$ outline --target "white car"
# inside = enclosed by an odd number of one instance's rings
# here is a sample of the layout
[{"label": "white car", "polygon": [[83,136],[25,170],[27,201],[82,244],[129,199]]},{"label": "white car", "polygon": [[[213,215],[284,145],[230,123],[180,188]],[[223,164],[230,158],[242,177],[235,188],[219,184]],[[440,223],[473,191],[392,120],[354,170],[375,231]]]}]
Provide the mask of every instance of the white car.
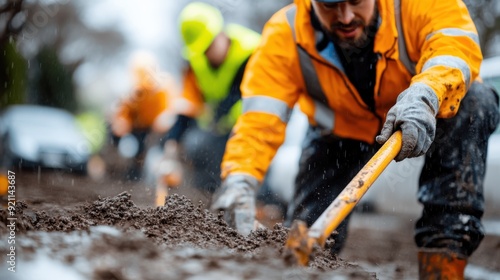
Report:
[{"label": "white car", "polygon": [[3,167],[10,167],[14,166],[25,167],[38,167],[46,168],[63,169],[82,173],[86,172],[87,163],[90,155],[90,147],[88,142],[78,125],[73,115],[66,111],[56,108],[34,105],[14,105],[6,108],[0,115],[0,150],[1,160]]}]

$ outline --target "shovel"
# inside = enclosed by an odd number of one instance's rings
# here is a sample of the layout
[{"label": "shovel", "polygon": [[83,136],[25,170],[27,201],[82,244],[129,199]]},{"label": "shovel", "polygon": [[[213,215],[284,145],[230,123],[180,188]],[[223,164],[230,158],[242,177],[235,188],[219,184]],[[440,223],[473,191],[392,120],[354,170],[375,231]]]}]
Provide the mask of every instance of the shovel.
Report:
[{"label": "shovel", "polygon": [[172,140],[168,140],[164,145],[164,152],[163,157],[160,162],[158,166],[156,182],[155,195],[155,206],[165,206],[166,198],[169,194],[169,189],[176,188],[182,183],[183,170],[178,158],[178,144]]},{"label": "shovel", "polygon": [[349,214],[373,183],[399,152],[402,144],[402,136],[401,131],[396,131],[358,173],[345,188],[313,224],[309,230],[305,222],[296,220],[292,225],[285,247],[286,251],[294,257],[297,263],[304,266],[308,264],[309,258],[315,245],[319,245],[323,248],[327,239],[330,235]]}]

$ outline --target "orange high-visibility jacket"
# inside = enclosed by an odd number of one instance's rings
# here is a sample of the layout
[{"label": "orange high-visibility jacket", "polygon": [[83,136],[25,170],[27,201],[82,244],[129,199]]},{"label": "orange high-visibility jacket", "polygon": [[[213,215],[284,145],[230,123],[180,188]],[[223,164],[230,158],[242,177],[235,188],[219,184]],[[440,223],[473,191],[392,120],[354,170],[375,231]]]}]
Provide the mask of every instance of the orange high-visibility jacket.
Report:
[{"label": "orange high-visibility jacket", "polygon": [[[380,25],[375,37],[374,51],[379,57],[376,67],[376,82],[374,92],[375,110],[371,111],[338,65],[315,48],[315,33],[310,18],[311,0],[297,0],[292,4],[277,12],[265,25],[261,43],[249,61],[241,87],[243,98],[243,112],[233,130],[233,134],[228,143],[222,164],[222,178],[229,174],[242,173],[252,176],[261,181],[275,153],[284,140],[286,123],[291,109],[297,101],[312,125],[327,128],[336,136],[374,143],[374,139],[380,131],[388,111],[394,105],[399,94],[413,84],[422,83],[431,88],[438,97],[440,105],[438,117],[445,118],[454,116],[469,86],[477,77],[482,58],[476,29],[464,3],[459,0],[427,0],[415,1],[393,0],[377,0],[380,17]],[[307,89],[315,89],[322,91],[326,101],[318,102]],[[311,66],[309,71],[304,71],[308,62]]]},{"label": "orange high-visibility jacket", "polygon": [[[113,118],[115,119],[119,118],[124,119],[130,124],[133,129],[146,130],[151,128],[155,120],[160,114],[166,110],[172,110],[168,107],[172,102],[173,94],[171,94],[167,88],[170,85],[164,80],[153,83],[145,83],[142,81],[138,81],[138,83],[134,89],[134,92],[121,101]],[[163,79],[159,74],[157,79]]]}]

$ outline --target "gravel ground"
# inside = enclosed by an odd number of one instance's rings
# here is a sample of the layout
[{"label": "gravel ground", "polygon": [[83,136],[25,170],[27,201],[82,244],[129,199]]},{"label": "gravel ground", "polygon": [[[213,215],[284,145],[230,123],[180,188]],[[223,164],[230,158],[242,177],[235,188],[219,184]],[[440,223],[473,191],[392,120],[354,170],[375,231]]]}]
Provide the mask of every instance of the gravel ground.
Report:
[{"label": "gravel ground", "polygon": [[[2,210],[0,217],[0,250],[2,257],[0,279],[253,279],[417,279],[416,249],[412,239],[413,224],[417,217],[394,214],[366,214],[354,213],[345,250],[338,256],[331,256],[327,250],[316,252],[310,266],[303,268],[292,265],[282,249],[289,230],[278,224],[272,228],[255,232],[248,237],[241,236],[226,225],[219,215],[207,211],[204,204],[198,202],[200,196],[186,189],[174,191],[164,207],[154,207],[151,191],[139,182],[125,182],[114,175],[98,180],[57,171],[28,171],[18,170],[16,174],[16,196],[15,273],[8,270],[11,266],[8,262],[10,252],[8,211]],[[471,258],[466,273],[468,279],[500,279],[500,234],[494,215],[486,220],[488,234],[478,250]]]}]

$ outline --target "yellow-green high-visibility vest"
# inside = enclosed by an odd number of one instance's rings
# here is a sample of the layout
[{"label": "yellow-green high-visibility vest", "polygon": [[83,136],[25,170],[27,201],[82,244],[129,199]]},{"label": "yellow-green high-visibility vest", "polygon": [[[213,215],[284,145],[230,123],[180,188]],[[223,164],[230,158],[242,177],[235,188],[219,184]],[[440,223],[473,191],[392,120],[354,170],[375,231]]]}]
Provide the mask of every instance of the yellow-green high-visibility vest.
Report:
[{"label": "yellow-green high-visibility vest", "polygon": [[[249,57],[257,46],[260,40],[260,34],[254,31],[239,25],[233,24],[228,24],[224,31],[230,39],[231,43],[225,60],[218,68],[214,69],[210,64],[205,55],[190,57],[189,61],[197,80],[197,84],[200,89],[207,104],[213,110],[218,107],[219,103],[227,97],[237,73],[240,68]],[[222,118],[219,122],[223,122],[222,126],[230,128],[233,126],[241,112],[241,101],[238,101],[231,109],[228,114]],[[205,126],[211,122],[213,117],[213,111],[205,114],[198,118],[198,122],[201,127]]]}]

